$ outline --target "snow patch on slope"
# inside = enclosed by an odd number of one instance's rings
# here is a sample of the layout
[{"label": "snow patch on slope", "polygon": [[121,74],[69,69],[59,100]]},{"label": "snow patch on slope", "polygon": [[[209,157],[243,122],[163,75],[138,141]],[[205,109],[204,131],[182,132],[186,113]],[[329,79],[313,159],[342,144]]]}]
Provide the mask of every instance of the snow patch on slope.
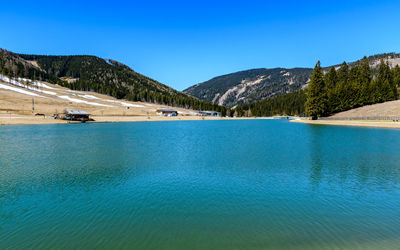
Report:
[{"label": "snow patch on slope", "polygon": [[80,97],[93,100],[98,100],[101,99],[95,96],[91,95],[84,94],[86,95],[77,95]]},{"label": "snow patch on slope", "polygon": [[145,107],[143,105],[133,104],[128,103],[120,101],[112,100],[102,100],[104,101],[112,103],[119,104],[126,107],[137,107],[141,108]]},{"label": "snow patch on slope", "polygon": [[[71,102],[80,103],[96,106],[107,107],[117,107],[115,106],[100,103],[83,100],[77,98],[81,98],[89,100],[97,100],[97,101],[113,103],[113,104],[125,107],[131,107],[142,108],[146,106],[121,101],[105,99],[97,97],[93,95],[87,94],[82,94],[82,92],[71,90],[63,90],[61,91],[55,88],[48,86],[44,83],[33,81],[29,79],[24,78],[20,78],[12,79],[6,76],[0,74],[0,81],[5,81],[3,82],[16,86],[14,87],[5,84],[1,84],[0,87],[2,89],[10,90],[16,92],[27,95],[45,98],[50,98],[33,92],[38,92],[44,94],[54,96],[54,98],[60,98]],[[58,93],[51,91],[44,90],[40,88],[53,89]]]},{"label": "snow patch on slope", "polygon": [[82,103],[90,105],[99,106],[108,107],[112,107],[114,106],[108,105],[92,102],[90,102],[74,98],[72,98],[68,96],[60,96],[58,97],[72,102],[78,103]]},{"label": "snow patch on slope", "polygon": [[35,86],[40,86],[44,85],[44,84],[32,81],[27,80],[29,79],[20,78],[16,78],[20,81],[14,80],[16,79],[11,79],[8,77],[0,74],[0,80],[1,80],[12,85],[27,89],[45,94],[52,95],[56,95],[56,93],[54,92],[44,90],[36,88],[20,82],[21,81],[25,81],[25,82]]},{"label": "snow patch on slope", "polygon": [[21,78],[17,78],[18,81],[22,81],[27,82],[34,86],[42,88],[51,89],[56,89],[54,88],[49,86],[43,83],[35,81],[29,80],[31,79]]},{"label": "snow patch on slope", "polygon": [[18,88],[10,86],[3,84],[0,83],[0,88],[3,89],[9,90],[23,94],[29,95],[32,96],[43,97],[35,93]]},{"label": "snow patch on slope", "polygon": [[120,104],[126,107],[137,107],[141,108],[145,106],[142,105],[132,104],[124,102],[120,102]]}]

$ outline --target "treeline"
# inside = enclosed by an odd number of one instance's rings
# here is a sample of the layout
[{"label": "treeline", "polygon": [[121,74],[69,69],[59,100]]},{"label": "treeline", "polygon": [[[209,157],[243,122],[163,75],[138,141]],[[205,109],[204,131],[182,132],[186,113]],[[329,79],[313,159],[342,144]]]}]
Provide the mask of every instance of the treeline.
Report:
[{"label": "treeline", "polygon": [[197,99],[177,92],[176,93],[162,92],[153,88],[132,88],[123,86],[115,87],[112,85],[99,84],[94,81],[89,81],[82,79],[77,79],[79,80],[69,82],[65,81],[58,82],[59,84],[72,90],[91,91],[111,96],[120,99],[126,99],[130,101],[140,101],[185,108],[197,110],[212,110],[220,112],[224,116],[230,116],[233,114],[229,108]]},{"label": "treeline", "polygon": [[388,62],[380,61],[377,74],[373,76],[368,58],[364,57],[363,59],[351,68],[344,62],[337,71],[333,66],[324,74],[319,61],[316,65],[313,71],[307,91],[307,100],[305,106],[306,113],[314,119],[366,105],[384,102],[398,99],[398,93],[397,88],[400,84],[400,68],[397,64],[396,68],[390,69]]},{"label": "treeline", "polygon": [[[6,67],[4,61],[0,59],[0,74],[7,76],[11,78],[16,78],[20,77],[21,78],[26,78],[34,80],[49,80],[50,78],[48,74],[46,73],[31,67],[27,67],[23,64],[19,62],[12,67]],[[54,80],[53,78],[53,83],[55,83]]]},{"label": "treeline", "polygon": [[259,117],[263,116],[284,115],[295,115],[299,116],[305,113],[305,104],[307,96],[304,90],[299,90],[294,92],[267,99],[257,102],[250,104],[246,104],[239,106],[235,109],[235,114],[238,116],[257,116]]},{"label": "treeline", "polygon": [[0,74],[1,74],[10,78],[26,78],[34,80],[46,80],[52,83],[57,83],[57,78],[48,74],[47,72],[43,71],[29,63],[21,59],[18,55],[8,51],[0,49]]},{"label": "treeline", "polygon": [[313,71],[308,87],[305,91],[301,90],[291,93],[249,104],[238,106],[235,110],[235,114],[239,116],[261,116],[284,115],[301,115],[305,114],[315,119],[362,106],[394,100],[398,99],[398,87],[400,87],[400,68],[397,64],[392,70],[388,64],[382,58],[377,68],[371,68],[368,58],[364,58],[350,67],[345,61],[338,69],[334,67],[329,68],[325,73],[318,62]]},{"label": "treeline", "polygon": [[69,78],[76,79],[71,81],[59,81],[61,85],[74,90],[91,91],[112,96],[119,99],[126,99],[132,101],[140,101],[194,109],[197,110],[214,110],[222,113],[222,115],[231,115],[230,110],[225,107],[203,101],[174,90],[168,86],[164,85],[134,71],[125,65],[113,60],[107,60],[92,56],[30,56],[24,55],[24,59],[36,60],[42,68],[46,70],[49,74],[53,74],[62,79]]},{"label": "treeline", "polygon": [[[20,77],[51,82],[74,90],[91,91],[112,96],[119,99],[126,99],[132,101],[140,101],[193,109],[196,110],[212,110],[220,112],[224,115],[234,115],[229,108],[197,99],[175,90],[154,80],[135,72],[127,66],[114,60],[106,60],[93,56],[49,56],[16,54],[5,50],[0,50],[0,72],[4,75],[11,77]],[[40,68],[34,66],[28,61],[33,61],[37,62]]]}]

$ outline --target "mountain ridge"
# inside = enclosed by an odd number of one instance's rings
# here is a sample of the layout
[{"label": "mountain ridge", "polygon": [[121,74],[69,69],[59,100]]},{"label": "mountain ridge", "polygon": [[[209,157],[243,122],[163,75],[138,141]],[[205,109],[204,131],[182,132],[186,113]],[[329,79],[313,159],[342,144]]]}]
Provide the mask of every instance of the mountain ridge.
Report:
[{"label": "mountain ridge", "polygon": [[[196,84],[182,91],[203,100],[233,108],[242,104],[247,104],[284,94],[291,93],[297,90],[306,88],[312,72],[312,68],[301,67],[287,68],[278,67],[274,68],[261,68],[244,70],[218,76],[204,82]],[[380,59],[389,60],[394,65],[400,65],[400,53],[390,52],[369,56],[368,58],[373,69],[376,69]],[[326,71],[332,66],[338,68],[342,64],[337,64],[322,68]],[[350,67],[358,63],[362,59],[348,63]]]}]

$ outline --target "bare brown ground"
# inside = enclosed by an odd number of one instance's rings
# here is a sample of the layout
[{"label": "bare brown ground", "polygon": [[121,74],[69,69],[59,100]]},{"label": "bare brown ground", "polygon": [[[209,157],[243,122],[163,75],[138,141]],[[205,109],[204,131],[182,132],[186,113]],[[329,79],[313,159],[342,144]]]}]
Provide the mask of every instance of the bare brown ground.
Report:
[{"label": "bare brown ground", "polygon": [[[400,117],[400,100],[395,100],[397,101],[392,101],[383,103],[365,106],[347,111],[336,114],[330,117],[333,120],[309,120],[305,119],[299,120],[293,120],[293,122],[322,125],[331,125],[350,126],[371,127],[394,128],[400,128],[400,122],[396,122],[392,120],[380,120],[380,118],[387,117]],[[374,120],[368,120],[366,119],[373,119]]]},{"label": "bare brown ground", "polygon": [[[171,107],[181,113],[176,117],[162,117],[156,114],[156,110],[160,108],[172,108],[167,106],[149,103],[139,102],[131,102],[124,100],[118,100],[108,96],[91,92],[75,91],[72,92],[68,89],[55,85],[44,83],[54,89],[42,89],[57,93],[57,95],[51,95],[30,91],[39,95],[42,97],[35,97],[0,88],[0,125],[33,124],[63,124],[68,123],[67,121],[50,118],[52,114],[62,113],[64,109],[73,109],[84,110],[90,113],[95,122],[122,122],[145,121],[164,121],[187,120],[225,120],[233,118],[200,117],[195,115],[196,111],[187,109]],[[112,107],[95,106],[87,103],[78,103],[60,98],[58,96],[66,96],[91,103],[95,103],[112,106]],[[82,95],[89,95],[99,99],[91,99],[83,98]],[[125,104],[136,105],[133,107],[126,107],[121,102]],[[34,99],[34,110],[32,110],[32,99]],[[35,114],[43,114],[46,116],[35,116]],[[4,82],[0,83],[15,87]],[[237,118],[241,120],[246,118]]]},{"label": "bare brown ground", "polygon": [[369,127],[391,128],[393,128],[400,129],[400,122],[387,121],[379,121],[357,120],[307,120],[303,119],[301,120],[292,120],[292,122],[296,122],[301,123],[319,125],[327,125],[348,126]]},{"label": "bare brown ground", "polygon": [[364,106],[362,107],[350,110],[333,115],[332,118],[341,118],[356,117],[354,118],[361,117],[372,117],[395,116],[399,116],[400,118],[400,100],[395,100],[397,101],[393,101],[377,104]]},{"label": "bare brown ground", "polygon": [[[131,102],[124,100],[118,100],[108,96],[91,92],[75,91],[70,94],[66,88],[48,84],[56,89],[45,89],[45,90],[57,93],[58,96],[66,96],[88,102],[111,106],[111,107],[96,106],[84,103],[79,103],[63,99],[53,95],[48,95],[31,91],[29,91],[41,95],[41,97],[33,97],[28,95],[22,94],[8,90],[0,89],[0,114],[7,114],[30,115],[40,113],[47,115],[62,113],[64,109],[75,109],[84,110],[93,115],[133,116],[144,115],[156,115],[156,109],[168,106],[139,102]],[[87,95],[94,96],[101,99],[88,99],[82,98],[72,94]],[[133,105],[137,105],[137,107],[129,107],[129,109],[119,103],[121,101]],[[173,108],[179,111],[189,113],[194,111],[180,108]],[[32,110],[32,99],[34,99],[34,110]]]},{"label": "bare brown ground", "polygon": [[[256,119],[254,118],[230,118],[220,117],[222,118],[214,117],[185,116],[170,117],[152,116],[115,116],[112,115],[108,116],[91,116],[95,120],[94,123],[103,122],[137,122],[172,121],[184,121],[207,120],[224,120],[247,119]],[[65,124],[70,123],[69,121],[47,118],[45,118],[42,116],[24,115],[8,114],[0,114],[0,125],[8,125],[43,124]],[[76,123],[75,121],[71,123]]]}]

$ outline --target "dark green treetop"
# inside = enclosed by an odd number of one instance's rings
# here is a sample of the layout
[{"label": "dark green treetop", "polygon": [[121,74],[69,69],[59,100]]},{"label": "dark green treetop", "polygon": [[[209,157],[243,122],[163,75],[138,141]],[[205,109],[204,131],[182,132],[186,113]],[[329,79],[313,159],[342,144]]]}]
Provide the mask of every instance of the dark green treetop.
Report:
[{"label": "dark green treetop", "polygon": [[338,82],[341,82],[346,83],[348,80],[349,68],[346,62],[343,62],[337,72]]},{"label": "dark green treetop", "polygon": [[394,67],[392,71],[393,71],[393,80],[395,85],[399,87],[400,87],[400,69],[399,65],[396,65],[396,67]]},{"label": "dark green treetop", "polygon": [[397,99],[398,94],[397,93],[397,88],[394,82],[391,70],[390,69],[388,62],[385,63],[383,59],[380,62],[377,79],[377,85],[380,86],[380,93],[382,97],[382,101],[387,100],[392,100]]},{"label": "dark green treetop", "polygon": [[338,78],[337,73],[335,67],[332,66],[326,74],[324,79],[325,81],[326,86],[328,89],[332,89],[332,88],[336,87],[336,82],[337,84]]},{"label": "dark green treetop", "polygon": [[314,119],[316,119],[327,114],[327,91],[324,80],[324,76],[319,61],[318,61],[313,71],[309,84],[307,94],[307,100],[305,105],[306,113]]}]

